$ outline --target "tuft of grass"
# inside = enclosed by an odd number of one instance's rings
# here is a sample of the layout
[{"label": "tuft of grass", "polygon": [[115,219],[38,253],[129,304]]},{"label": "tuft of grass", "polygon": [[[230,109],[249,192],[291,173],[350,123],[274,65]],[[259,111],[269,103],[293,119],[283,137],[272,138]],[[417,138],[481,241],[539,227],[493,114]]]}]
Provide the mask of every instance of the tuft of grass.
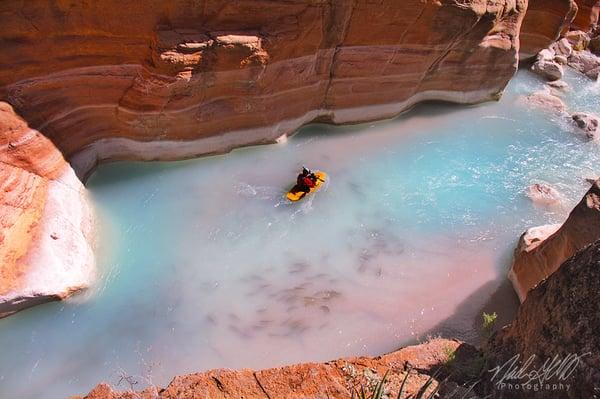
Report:
[{"label": "tuft of grass", "polygon": [[495,312],[489,314],[485,312],[482,313],[483,323],[482,325],[484,333],[489,336],[491,333],[496,323],[497,319],[497,313]]},{"label": "tuft of grass", "polygon": [[495,327],[496,323],[496,319],[498,318],[498,314],[496,314],[496,312],[488,314],[488,313],[483,312],[482,316],[483,318],[483,330],[485,331],[489,331]]},{"label": "tuft of grass", "polygon": [[[385,399],[389,398],[385,388],[386,386],[386,381],[389,371],[388,369],[382,379],[377,383],[368,395],[365,391],[364,386],[361,385],[360,390],[356,389],[353,390],[351,399]],[[430,376],[426,382],[419,390],[416,394],[410,397],[412,399],[433,399],[437,394],[439,387],[439,385],[431,392],[427,396],[427,392],[435,380],[434,376]],[[397,399],[401,399],[403,395],[406,384],[412,368],[408,368],[405,376],[401,384],[397,397]]]},{"label": "tuft of grass", "polygon": [[456,350],[449,346],[446,346],[443,350],[444,354],[446,355],[446,359],[444,363],[444,365],[448,366],[452,364],[456,358]]}]

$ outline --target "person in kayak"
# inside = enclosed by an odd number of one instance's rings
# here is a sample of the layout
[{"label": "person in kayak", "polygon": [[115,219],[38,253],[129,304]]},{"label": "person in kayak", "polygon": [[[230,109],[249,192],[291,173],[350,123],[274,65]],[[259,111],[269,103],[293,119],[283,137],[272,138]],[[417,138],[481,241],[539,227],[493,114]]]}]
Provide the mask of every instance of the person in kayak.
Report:
[{"label": "person in kayak", "polygon": [[302,172],[298,175],[297,180],[297,184],[293,192],[302,192],[306,193],[310,192],[310,189],[315,187],[317,179],[314,173],[307,169],[308,168],[303,168]]}]

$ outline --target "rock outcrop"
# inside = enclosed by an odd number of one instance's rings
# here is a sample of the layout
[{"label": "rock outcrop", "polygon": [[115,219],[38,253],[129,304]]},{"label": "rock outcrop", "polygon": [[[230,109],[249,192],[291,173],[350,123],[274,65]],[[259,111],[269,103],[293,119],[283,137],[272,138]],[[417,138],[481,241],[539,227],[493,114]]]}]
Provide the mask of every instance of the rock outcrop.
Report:
[{"label": "rock outcrop", "polygon": [[529,0],[527,12],[522,27],[520,35],[521,44],[520,49],[521,58],[525,59],[536,56],[541,50],[546,48],[558,39],[562,33],[566,32],[569,28],[578,11],[578,3],[573,0]]},{"label": "rock outcrop", "polygon": [[[579,204],[575,207],[563,225],[557,229],[554,225],[543,229],[538,228],[534,231],[530,230],[523,235],[515,252],[513,264],[509,273],[509,277],[519,297],[523,303],[529,291],[557,270],[562,263],[584,247],[600,239],[600,179],[595,182]],[[540,234],[543,230],[544,234]]]},{"label": "rock outcrop", "polygon": [[61,150],[81,176],[89,172],[97,162],[109,159],[176,159],[226,151],[237,146],[271,142],[313,120],[342,123],[390,117],[420,101],[434,99],[468,104],[497,98],[517,68],[518,32],[527,6],[526,0],[464,1],[383,0],[375,3],[365,0],[330,2],[302,0],[285,1],[247,0],[232,2],[209,0],[198,2],[149,0],[123,3],[112,0],[68,4],[60,1],[28,2],[5,0],[0,7],[0,38],[5,56],[0,63],[0,97],[12,104],[33,127],[45,133]]},{"label": "rock outcrop", "polygon": [[[503,398],[597,398],[600,376],[600,333],[600,313],[598,309],[598,283],[600,279],[600,240],[583,249],[567,261],[553,274],[531,291],[519,309],[515,321],[492,337],[488,345],[488,354],[492,364],[500,367],[498,377],[491,381],[493,374],[488,375],[489,387],[485,397],[498,397],[501,392]],[[508,385],[500,386],[502,376],[509,376],[504,382],[514,386],[510,390]],[[512,363],[518,372],[510,374],[508,369]],[[522,386],[529,381],[529,390]],[[520,388],[515,389],[514,384],[520,384]]]},{"label": "rock outcrop", "polygon": [[600,1],[596,0],[577,0],[578,10],[575,19],[572,24],[574,28],[583,30],[588,31],[592,29],[597,26],[600,9]]},{"label": "rock outcrop", "polygon": [[[371,358],[366,357],[343,359],[325,363],[311,363],[295,365],[259,371],[245,370],[215,370],[207,372],[177,377],[164,389],[159,390],[154,387],[138,393],[128,392],[115,392],[107,384],[100,384],[83,399],[127,399],[131,398],[174,399],[211,398],[234,399],[242,398],[249,399],[292,399],[315,398],[347,399],[351,397],[354,390],[363,387],[368,391],[387,373],[385,389],[389,397],[396,397],[404,379],[409,374],[403,391],[406,398],[417,393],[425,384],[432,374],[436,375],[427,393],[437,389],[446,397],[453,395],[460,397],[467,392],[455,382],[468,377],[464,372],[478,373],[483,364],[480,353],[472,347],[454,340],[434,339],[422,345],[407,347],[387,355]],[[451,367],[462,373],[452,374],[460,379],[446,377]],[[476,398],[471,393],[468,398]]]},{"label": "rock outcrop", "polygon": [[0,101],[0,318],[27,307],[51,300],[62,299],[89,285],[95,272],[91,241],[92,218],[83,186],[61,154],[49,140],[17,116],[9,104]]}]

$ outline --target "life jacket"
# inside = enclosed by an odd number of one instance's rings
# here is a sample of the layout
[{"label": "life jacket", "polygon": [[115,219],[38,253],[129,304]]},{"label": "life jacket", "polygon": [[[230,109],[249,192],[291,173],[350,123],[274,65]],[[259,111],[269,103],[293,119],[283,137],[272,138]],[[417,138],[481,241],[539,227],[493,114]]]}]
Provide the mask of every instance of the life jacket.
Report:
[{"label": "life jacket", "polygon": [[315,186],[315,182],[309,176],[305,176],[303,179],[303,184],[310,188],[316,187]]}]

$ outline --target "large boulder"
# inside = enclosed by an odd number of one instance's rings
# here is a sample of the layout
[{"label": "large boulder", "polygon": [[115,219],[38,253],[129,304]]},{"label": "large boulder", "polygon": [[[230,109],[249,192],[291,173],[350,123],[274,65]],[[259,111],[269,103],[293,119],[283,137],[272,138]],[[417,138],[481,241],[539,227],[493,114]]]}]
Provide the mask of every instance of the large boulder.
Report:
[{"label": "large boulder", "polygon": [[63,299],[78,291],[86,288],[92,283],[95,273],[95,266],[92,248],[92,216],[83,186],[63,157],[50,140],[28,126],[26,122],[16,115],[10,105],[0,102],[0,317],[4,317],[27,307],[53,300]]},{"label": "large boulder", "polygon": [[597,26],[599,19],[600,5],[600,1],[596,0],[577,0],[578,11],[572,25],[573,28],[585,31],[589,31],[593,29]]},{"label": "large boulder", "polygon": [[568,65],[573,68],[589,77],[594,80],[598,79],[598,76],[600,72],[600,57],[588,51],[574,51],[568,60]]},{"label": "large boulder", "polygon": [[546,48],[559,39],[560,35],[568,30],[577,12],[577,3],[573,0],[530,0],[525,18],[521,29],[520,38],[521,45],[520,48],[521,59],[527,59],[533,57],[538,54],[540,50]]},{"label": "large boulder", "polygon": [[573,49],[577,51],[581,51],[587,49],[590,41],[590,36],[586,32],[580,31],[570,31],[565,33],[564,37],[571,45]]},{"label": "large boulder", "polygon": [[555,56],[560,56],[567,57],[567,58],[572,54],[573,50],[571,43],[565,38],[563,38],[553,44],[548,48],[554,52]]},{"label": "large boulder", "polygon": [[[550,81],[554,81],[562,79],[564,72],[562,67],[559,62],[553,60],[549,61],[541,59],[535,62],[532,67],[532,71]],[[565,63],[568,61],[564,58]]]}]

